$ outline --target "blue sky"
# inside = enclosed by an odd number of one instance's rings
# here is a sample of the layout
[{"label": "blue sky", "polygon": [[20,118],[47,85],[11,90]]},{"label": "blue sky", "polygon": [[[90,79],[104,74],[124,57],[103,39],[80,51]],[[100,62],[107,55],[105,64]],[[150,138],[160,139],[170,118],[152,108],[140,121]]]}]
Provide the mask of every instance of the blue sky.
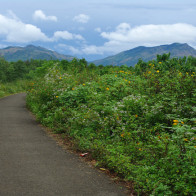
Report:
[{"label": "blue sky", "polygon": [[163,44],[170,44],[176,42],[183,43],[187,43],[196,49],[196,0],[27,0],[0,0],[0,48],[11,46],[25,46],[31,44],[44,47],[65,54],[75,56],[80,58],[84,57],[88,60],[93,60],[116,54],[122,51],[131,49],[138,46],[155,46]]}]

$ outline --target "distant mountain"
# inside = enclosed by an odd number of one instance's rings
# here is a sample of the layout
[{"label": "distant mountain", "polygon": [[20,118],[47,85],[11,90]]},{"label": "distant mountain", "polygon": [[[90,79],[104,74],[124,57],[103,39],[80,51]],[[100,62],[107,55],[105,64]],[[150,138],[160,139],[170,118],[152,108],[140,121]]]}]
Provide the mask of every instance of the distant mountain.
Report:
[{"label": "distant mountain", "polygon": [[23,60],[23,61],[32,59],[53,60],[57,60],[57,59],[61,60],[65,59],[66,60],[71,60],[75,57],[60,54],[51,50],[46,49],[38,46],[29,45],[25,47],[9,47],[2,49],[0,49],[0,57],[4,57],[7,61],[14,61]]},{"label": "distant mountain", "polygon": [[116,66],[124,65],[133,66],[137,63],[140,58],[144,61],[148,61],[151,60],[156,59],[157,54],[171,53],[171,57],[178,57],[191,56],[196,57],[196,50],[187,44],[174,43],[170,45],[164,45],[153,47],[146,47],[142,46],[126,51],[120,53],[113,56],[108,57],[100,60],[93,61],[94,64],[97,65],[101,65],[99,64],[106,65],[118,65]]}]

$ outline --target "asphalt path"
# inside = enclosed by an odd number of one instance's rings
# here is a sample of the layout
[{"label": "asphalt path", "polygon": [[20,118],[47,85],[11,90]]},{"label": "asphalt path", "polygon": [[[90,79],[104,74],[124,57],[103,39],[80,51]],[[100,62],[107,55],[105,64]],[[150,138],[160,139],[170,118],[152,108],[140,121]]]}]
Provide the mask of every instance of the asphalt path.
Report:
[{"label": "asphalt path", "polygon": [[96,169],[81,161],[77,154],[68,152],[60,147],[56,143],[38,124],[26,108],[25,99],[25,94],[17,94],[0,99],[0,196],[121,196],[125,195],[125,189],[114,183],[112,181],[109,177]]}]

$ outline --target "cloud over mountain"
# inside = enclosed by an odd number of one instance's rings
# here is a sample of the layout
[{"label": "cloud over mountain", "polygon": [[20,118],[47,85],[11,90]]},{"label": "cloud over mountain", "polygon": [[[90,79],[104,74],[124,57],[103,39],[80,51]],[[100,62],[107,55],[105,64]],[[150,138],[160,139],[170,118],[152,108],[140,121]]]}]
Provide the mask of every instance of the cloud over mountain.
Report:
[{"label": "cloud over mountain", "polygon": [[127,23],[120,23],[115,29],[114,31],[106,32],[100,32],[100,36],[106,40],[104,44],[100,46],[92,45],[86,45],[81,49],[81,53],[87,54],[91,54],[118,53],[118,52],[139,46],[153,46],[165,44],[169,44],[177,42],[182,43],[188,43],[192,45],[195,43],[196,45],[196,26],[188,24],[182,23],[159,25],[152,24],[148,25],[143,25],[132,27]]}]

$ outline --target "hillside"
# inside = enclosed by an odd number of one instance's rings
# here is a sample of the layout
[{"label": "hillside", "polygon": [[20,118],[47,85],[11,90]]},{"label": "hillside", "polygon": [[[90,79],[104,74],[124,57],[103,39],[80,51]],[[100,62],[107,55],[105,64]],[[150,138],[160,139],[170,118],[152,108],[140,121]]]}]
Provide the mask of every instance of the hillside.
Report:
[{"label": "hillside", "polygon": [[36,59],[49,60],[53,59],[54,60],[58,59],[61,60],[65,59],[66,60],[71,60],[75,57],[60,54],[51,50],[46,49],[38,46],[29,45],[25,47],[9,47],[2,49],[0,49],[0,56],[5,58],[5,60],[10,61],[14,61],[23,60],[23,61],[31,59]]},{"label": "hillside", "polygon": [[133,66],[137,63],[140,58],[144,61],[148,61],[154,59],[156,59],[157,54],[171,53],[171,57],[178,57],[191,56],[196,57],[196,50],[187,44],[184,44],[174,43],[170,45],[164,45],[153,47],[146,47],[142,46],[126,51],[120,53],[113,56],[107,57],[103,59],[94,61],[93,63],[97,65],[101,65],[99,64],[106,65],[124,65]]}]

